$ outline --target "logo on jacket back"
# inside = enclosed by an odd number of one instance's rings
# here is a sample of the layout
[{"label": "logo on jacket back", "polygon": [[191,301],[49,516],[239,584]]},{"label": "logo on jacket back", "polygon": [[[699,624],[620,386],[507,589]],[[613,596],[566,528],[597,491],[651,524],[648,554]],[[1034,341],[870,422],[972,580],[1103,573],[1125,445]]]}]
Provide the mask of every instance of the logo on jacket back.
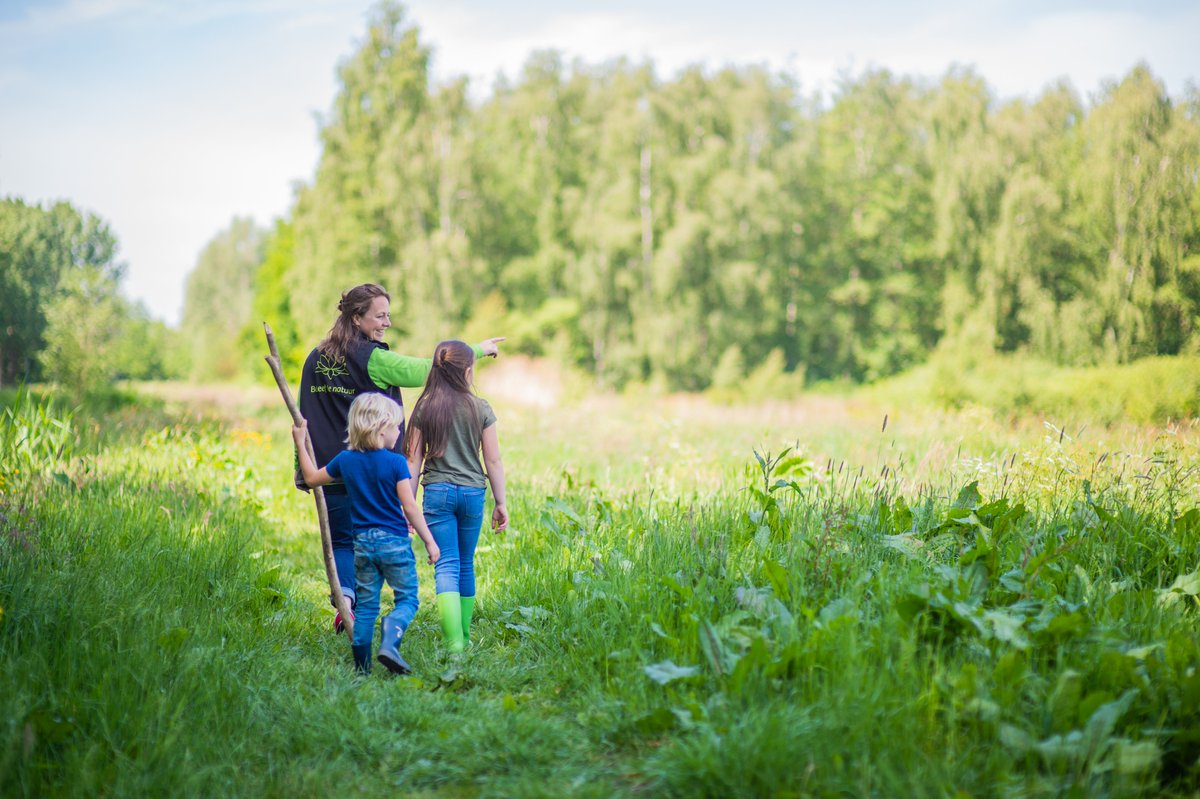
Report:
[{"label": "logo on jacket back", "polygon": [[323,354],[319,356],[315,368],[315,372],[321,375],[327,380],[333,380],[338,377],[349,376],[349,372],[345,365],[345,359],[334,360]]}]

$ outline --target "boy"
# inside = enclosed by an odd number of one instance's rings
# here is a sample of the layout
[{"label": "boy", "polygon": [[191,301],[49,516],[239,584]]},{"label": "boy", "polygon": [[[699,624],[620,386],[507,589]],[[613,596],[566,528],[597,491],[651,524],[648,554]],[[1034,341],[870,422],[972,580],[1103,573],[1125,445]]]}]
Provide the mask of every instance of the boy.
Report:
[{"label": "boy", "polygon": [[318,470],[304,447],[307,423],[292,427],[302,473],[309,487],[325,486],[337,478],[343,481],[349,495],[354,534],[357,610],[352,649],[356,669],[363,674],[369,672],[375,619],[379,612],[381,587],[385,579],[395,592],[395,609],[381,622],[382,638],[377,660],[397,675],[412,673],[409,665],[399,654],[399,645],[419,606],[416,566],[405,516],[424,542],[431,564],[438,560],[440,551],[413,496],[411,477],[405,457],[391,451],[399,437],[404,414],[399,405],[381,393],[360,394],[349,407],[347,449],[336,456],[324,467]]}]

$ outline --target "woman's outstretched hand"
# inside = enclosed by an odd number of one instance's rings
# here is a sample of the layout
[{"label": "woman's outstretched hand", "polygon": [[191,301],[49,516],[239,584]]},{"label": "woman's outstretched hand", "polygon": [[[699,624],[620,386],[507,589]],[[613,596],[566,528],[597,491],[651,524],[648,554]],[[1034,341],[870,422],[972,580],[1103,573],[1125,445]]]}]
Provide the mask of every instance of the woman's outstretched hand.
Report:
[{"label": "woman's outstretched hand", "polygon": [[495,337],[484,340],[480,343],[480,347],[483,349],[485,356],[493,357],[494,358],[498,356],[499,352],[498,344],[506,339],[506,337]]}]

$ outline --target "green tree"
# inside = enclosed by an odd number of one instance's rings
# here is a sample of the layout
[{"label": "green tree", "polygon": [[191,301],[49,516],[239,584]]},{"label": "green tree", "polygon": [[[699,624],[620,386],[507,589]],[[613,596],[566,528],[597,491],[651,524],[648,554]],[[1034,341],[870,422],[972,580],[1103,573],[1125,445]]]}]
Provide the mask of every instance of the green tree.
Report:
[{"label": "green tree", "polygon": [[251,368],[239,344],[239,334],[249,322],[253,298],[253,279],[261,263],[266,233],[249,218],[234,218],[228,228],[215,236],[200,253],[196,266],[187,278],[181,326],[191,344],[191,377],[204,380],[229,380],[245,374]]},{"label": "green tree", "polygon": [[886,71],[875,71],[843,84],[832,108],[820,120],[821,149],[820,178],[826,206],[826,235],[817,274],[811,276],[822,294],[828,314],[815,343],[814,375],[871,379],[917,363],[937,340],[937,287],[941,285],[940,265],[934,256],[931,169],[921,142],[928,137],[924,111],[926,100],[921,89],[910,80],[896,78]]},{"label": "green tree", "polygon": [[327,331],[341,291],[361,282],[382,282],[393,295],[393,322],[400,331],[411,331],[408,281],[424,264],[428,234],[437,221],[437,181],[431,166],[432,134],[428,114],[428,49],[420,43],[417,28],[405,25],[403,8],[387,1],[374,9],[364,42],[338,69],[340,88],[331,113],[321,129],[323,151],[314,182],[300,192],[294,215],[295,259],[288,282],[294,287],[291,305],[301,339],[313,343]]},{"label": "green tree", "polygon": [[[24,379],[35,380],[43,375],[42,367],[49,366],[53,375],[65,374],[52,356],[41,357],[49,340],[57,350],[73,346],[68,340],[51,341],[51,337],[72,336],[72,323],[83,322],[91,311],[103,316],[109,309],[98,306],[94,309],[71,301],[75,295],[113,296],[123,268],[116,262],[117,242],[104,220],[61,202],[48,207],[27,204],[16,198],[0,199],[0,386]],[[53,316],[55,325],[49,328]]]},{"label": "green tree", "polygon": [[1086,250],[1091,251],[1096,301],[1102,315],[1102,329],[1097,331],[1108,344],[1110,357],[1123,361],[1160,352],[1178,352],[1189,334],[1196,299],[1179,290],[1180,271],[1186,254],[1184,242],[1193,235],[1198,223],[1190,202],[1197,189],[1197,121],[1177,113],[1162,84],[1140,65],[1110,89],[1082,125],[1082,136],[1087,158],[1076,174],[1085,221],[1080,230]]},{"label": "green tree", "polygon": [[122,371],[122,347],[131,332],[129,304],[119,294],[119,272],[100,266],[87,265],[65,271],[52,298],[46,305],[46,345],[38,354],[46,377],[75,395],[105,390]]},{"label": "green tree", "polygon": [[[293,299],[298,293],[298,287],[291,284],[295,255],[295,229],[293,223],[282,219],[276,221],[273,229],[263,244],[264,259],[255,269],[251,280],[253,295],[248,318],[239,335],[238,348],[246,363],[260,364],[258,357],[266,354],[263,324],[269,324],[274,335],[285,374],[297,374],[313,342],[301,340],[298,321],[292,311]],[[261,382],[273,383],[273,378],[264,366],[250,373],[257,375]]]}]

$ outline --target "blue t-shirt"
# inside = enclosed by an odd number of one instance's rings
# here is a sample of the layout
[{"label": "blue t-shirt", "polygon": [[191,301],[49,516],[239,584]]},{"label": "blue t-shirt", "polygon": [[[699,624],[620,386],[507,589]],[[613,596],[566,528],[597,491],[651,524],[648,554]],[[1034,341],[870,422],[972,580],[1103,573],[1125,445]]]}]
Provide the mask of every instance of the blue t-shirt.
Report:
[{"label": "blue t-shirt", "polygon": [[408,527],[397,492],[397,483],[412,478],[405,457],[384,448],[367,451],[346,450],[337,454],[325,467],[330,476],[343,481],[350,499],[352,524],[355,534],[362,530],[378,528],[403,536],[408,536]]}]

